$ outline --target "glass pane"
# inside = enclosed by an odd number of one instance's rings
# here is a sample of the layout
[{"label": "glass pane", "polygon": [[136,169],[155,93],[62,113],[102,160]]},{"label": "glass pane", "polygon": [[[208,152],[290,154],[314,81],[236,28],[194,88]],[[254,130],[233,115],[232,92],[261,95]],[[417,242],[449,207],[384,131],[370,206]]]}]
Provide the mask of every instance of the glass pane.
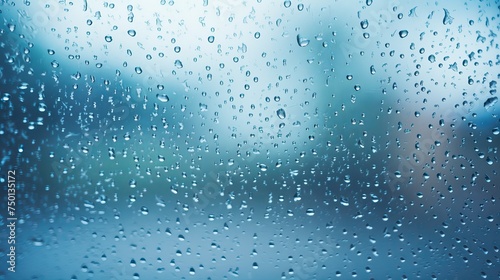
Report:
[{"label": "glass pane", "polygon": [[499,114],[497,84],[499,77],[499,1],[388,1],[383,0],[291,1],[235,0],[165,1],[18,1],[0,3],[0,115],[2,206],[0,212],[1,251],[0,279],[235,279],[417,279],[465,279],[498,278],[499,190]]}]

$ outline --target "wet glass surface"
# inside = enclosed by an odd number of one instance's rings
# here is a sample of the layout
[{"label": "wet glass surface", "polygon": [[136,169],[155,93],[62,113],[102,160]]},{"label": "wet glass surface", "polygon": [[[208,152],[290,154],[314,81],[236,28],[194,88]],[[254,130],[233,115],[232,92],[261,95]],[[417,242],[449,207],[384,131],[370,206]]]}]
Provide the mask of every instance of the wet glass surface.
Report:
[{"label": "wet glass surface", "polygon": [[[25,1],[3,1],[0,5],[0,121],[2,207],[0,211],[1,255],[0,279],[274,279],[495,279],[499,277],[498,149],[500,145],[497,84],[499,77],[499,1],[399,1],[395,0],[329,1],[202,0],[198,1]],[[10,246],[11,218],[15,218],[15,272],[9,271]],[[9,170],[15,171],[15,185],[11,185]],[[15,210],[6,206],[15,199]]]}]

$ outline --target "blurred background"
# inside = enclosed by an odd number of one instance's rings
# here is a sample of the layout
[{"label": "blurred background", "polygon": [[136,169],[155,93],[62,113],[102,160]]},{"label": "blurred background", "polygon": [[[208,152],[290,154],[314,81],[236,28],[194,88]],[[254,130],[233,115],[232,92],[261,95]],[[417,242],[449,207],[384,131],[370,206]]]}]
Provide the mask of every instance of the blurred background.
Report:
[{"label": "blurred background", "polygon": [[[474,279],[499,277],[498,168],[499,127],[497,83],[500,76],[499,25],[500,2],[496,1],[286,1],[122,1],[106,2],[86,0],[82,2],[60,1],[3,1],[0,5],[0,98],[1,183],[3,192],[1,217],[0,279],[258,279],[416,279]],[[16,170],[16,273],[7,269],[7,171]]]}]

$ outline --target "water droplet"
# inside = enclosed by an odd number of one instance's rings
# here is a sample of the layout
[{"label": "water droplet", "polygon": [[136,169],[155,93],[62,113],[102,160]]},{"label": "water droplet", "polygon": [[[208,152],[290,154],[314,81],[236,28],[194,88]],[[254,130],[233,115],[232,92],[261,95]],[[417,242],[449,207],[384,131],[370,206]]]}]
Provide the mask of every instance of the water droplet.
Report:
[{"label": "water droplet", "polygon": [[276,111],[278,112],[276,112],[279,119],[285,119],[286,117],[286,113],[284,109],[281,108]]},{"label": "water droplet", "polygon": [[129,36],[134,37],[136,36],[136,31],[132,29],[130,30],[127,31],[127,32]]},{"label": "water droplet", "polygon": [[106,36],[105,37],[105,41],[109,43],[110,41],[111,43],[113,39],[112,36],[108,35]]},{"label": "water droplet", "polygon": [[308,208],[306,211],[306,215],[309,216],[314,216],[315,213],[313,209],[312,208]]},{"label": "water droplet", "polygon": [[40,103],[38,107],[38,110],[41,112],[45,112],[47,108],[47,105],[44,103]]},{"label": "water droplet", "polygon": [[262,171],[267,171],[267,169],[268,169],[266,164],[261,164],[263,163],[259,164],[258,163],[258,168]]},{"label": "water droplet", "polygon": [[368,20],[364,20],[360,22],[361,28],[364,29],[368,28],[369,23]]},{"label": "water droplet", "polygon": [[450,14],[448,10],[444,8],[443,9],[445,14],[443,19],[443,23],[444,25],[448,25],[452,24],[452,23],[454,19]]},{"label": "water droplet", "polygon": [[407,37],[408,33],[408,31],[406,30],[401,30],[399,33],[400,38],[404,38]]},{"label": "water droplet", "polygon": [[284,2],[284,6],[285,8],[289,8],[291,5],[291,1],[287,0],[285,1]]},{"label": "water droplet", "polygon": [[41,238],[34,238],[32,241],[34,246],[39,247],[44,245],[44,240]]},{"label": "water droplet", "polygon": [[11,32],[14,32],[16,28],[16,25],[15,25],[11,23],[10,23],[8,24],[7,25],[7,26]]},{"label": "water droplet", "polygon": [[175,60],[174,65],[179,69],[183,68],[183,65],[181,61],[179,60]]},{"label": "water droplet", "polygon": [[169,98],[167,94],[157,94],[156,96],[159,101],[164,102],[168,102],[169,100]]},{"label": "water droplet", "polygon": [[493,107],[498,101],[498,97],[494,96],[496,97],[491,97],[487,99],[484,103],[484,108],[487,110]]},{"label": "water droplet", "polygon": [[299,33],[296,38],[297,38],[297,42],[300,47],[305,47],[309,45],[310,41],[310,40],[304,37],[302,37]]},{"label": "water droplet", "polygon": [[135,188],[137,186],[136,181],[137,180],[131,179],[129,182],[129,183],[130,188]]}]

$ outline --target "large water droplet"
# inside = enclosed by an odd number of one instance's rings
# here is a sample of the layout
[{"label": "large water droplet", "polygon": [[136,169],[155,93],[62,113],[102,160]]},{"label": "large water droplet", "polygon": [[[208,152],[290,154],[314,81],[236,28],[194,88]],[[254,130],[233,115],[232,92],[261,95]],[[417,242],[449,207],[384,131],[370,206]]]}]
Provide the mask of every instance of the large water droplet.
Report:
[{"label": "large water droplet", "polygon": [[164,102],[168,102],[169,100],[169,98],[167,94],[157,94],[156,96],[159,101]]},{"label": "large water droplet", "polygon": [[132,36],[130,37],[135,37],[136,35],[136,31],[132,29],[127,31],[128,35]]},{"label": "large water droplet", "polygon": [[178,68],[180,69],[183,68],[183,65],[181,61],[179,60],[175,60],[174,65]]},{"label": "large water droplet", "polygon": [[310,41],[310,40],[304,37],[302,37],[299,33],[297,36],[297,42],[300,47],[305,47],[309,45]]},{"label": "large water droplet", "polygon": [[368,28],[369,23],[368,20],[364,20],[360,22],[361,28],[364,29]]},{"label": "large water droplet", "polygon": [[448,10],[443,8],[443,9],[445,13],[445,15],[443,19],[443,24],[446,25],[452,24],[452,23],[454,19],[454,18],[450,16],[450,14]]},{"label": "large water droplet", "polygon": [[487,99],[484,103],[484,108],[488,110],[489,109],[495,105],[498,101],[498,97],[491,97]]},{"label": "large water droplet", "polygon": [[277,115],[279,119],[285,119],[286,117],[286,113],[284,109],[280,108],[281,109],[277,110]]}]

